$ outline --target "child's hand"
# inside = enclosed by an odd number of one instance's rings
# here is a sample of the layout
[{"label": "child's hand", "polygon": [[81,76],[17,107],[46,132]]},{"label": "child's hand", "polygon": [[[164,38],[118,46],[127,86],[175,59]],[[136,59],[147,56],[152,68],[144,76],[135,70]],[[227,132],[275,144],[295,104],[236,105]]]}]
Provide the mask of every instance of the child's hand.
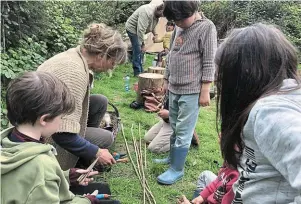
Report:
[{"label": "child's hand", "polygon": [[186,195],[182,195],[179,200],[178,198],[177,200],[177,204],[191,204],[189,200],[184,196]]},{"label": "child's hand", "polygon": [[[98,171],[91,171],[87,177],[81,182],[80,181],[79,185],[86,186],[91,182],[93,181],[93,178],[88,178],[91,176],[97,175],[98,173]],[[77,174],[78,172],[81,176],[81,174],[85,174],[88,173],[88,170],[81,169],[77,169],[76,172]]]},{"label": "child's hand", "polygon": [[158,112],[158,116],[162,118],[162,119],[166,119],[169,118],[169,111],[165,109],[163,109]]},{"label": "child's hand", "polygon": [[210,104],[210,93],[208,92],[201,92],[201,94],[199,100],[199,105],[203,107],[211,105]]},{"label": "child's hand", "polygon": [[145,45],[142,45],[141,48],[141,52],[144,53],[146,52],[146,48]]},{"label": "child's hand", "polygon": [[201,93],[199,99],[199,105],[203,107],[211,105],[210,104],[210,84],[212,83],[208,82],[210,83],[202,83]]},{"label": "child's hand", "polygon": [[166,93],[168,90],[168,81],[166,80],[164,80],[163,91],[163,93]]},{"label": "child's hand", "polygon": [[155,43],[155,42],[158,38],[158,34],[154,35],[152,39],[154,43]]},{"label": "child's hand", "polygon": [[85,194],[82,196],[84,196],[90,200],[91,204],[99,204],[100,202],[96,197],[97,193],[98,195],[98,190],[96,190],[91,194],[87,193],[89,194]]},{"label": "child's hand", "polygon": [[202,196],[199,196],[191,201],[193,202],[191,203],[196,204],[202,204],[204,202],[204,198],[203,200]]}]

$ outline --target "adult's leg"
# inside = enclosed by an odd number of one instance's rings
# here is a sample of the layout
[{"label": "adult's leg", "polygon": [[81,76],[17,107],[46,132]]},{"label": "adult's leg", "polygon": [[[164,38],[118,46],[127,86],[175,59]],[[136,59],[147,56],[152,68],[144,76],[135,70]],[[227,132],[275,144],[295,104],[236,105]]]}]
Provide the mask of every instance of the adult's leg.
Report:
[{"label": "adult's leg", "polygon": [[151,128],[146,134],[144,137],[144,140],[148,143],[152,142],[152,141],[158,134],[163,126],[163,121],[161,120],[153,126]]},{"label": "adult's leg", "polygon": [[88,118],[87,127],[93,127],[98,128],[100,124],[101,120],[106,112],[107,111],[107,107],[108,101],[106,97],[102,95],[98,94],[96,95],[91,95],[90,98],[89,107]]},{"label": "adult's leg", "polygon": [[170,138],[173,132],[173,131],[169,123],[166,123],[166,122],[162,120],[162,123],[163,125],[156,137],[153,140],[148,147],[148,148],[151,152],[158,153],[168,152],[170,149]]},{"label": "adult's leg", "polygon": [[108,148],[112,145],[114,141],[114,137],[112,133],[112,132],[100,128],[88,127],[87,126],[85,139],[101,148]]},{"label": "adult's leg", "polygon": [[200,174],[198,179],[197,184],[196,190],[195,190],[193,195],[193,199],[199,196],[203,189],[207,186],[217,178],[217,174],[216,176],[213,172],[207,170],[205,171],[204,171]]},{"label": "adult's leg", "polygon": [[142,67],[141,50],[141,46],[139,44],[138,37],[137,35],[127,31],[127,33],[131,42],[132,46],[132,61],[134,74],[135,76],[139,75],[142,71]]}]

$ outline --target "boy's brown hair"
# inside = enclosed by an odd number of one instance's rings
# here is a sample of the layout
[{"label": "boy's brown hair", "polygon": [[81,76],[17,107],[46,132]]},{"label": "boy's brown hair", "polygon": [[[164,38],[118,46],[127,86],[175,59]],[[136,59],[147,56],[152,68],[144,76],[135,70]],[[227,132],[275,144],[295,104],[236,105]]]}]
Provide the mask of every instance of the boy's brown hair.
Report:
[{"label": "boy's brown hair", "polygon": [[70,93],[66,85],[60,80],[56,77],[49,73],[43,72],[25,72],[19,77],[11,81],[8,86],[6,96],[6,102],[8,114],[7,115],[9,120],[12,125],[17,126],[22,124],[31,123],[33,126],[37,120],[43,115],[48,114],[47,120],[51,120],[60,115],[65,114],[69,114],[73,112],[75,108],[75,102],[73,97]]}]

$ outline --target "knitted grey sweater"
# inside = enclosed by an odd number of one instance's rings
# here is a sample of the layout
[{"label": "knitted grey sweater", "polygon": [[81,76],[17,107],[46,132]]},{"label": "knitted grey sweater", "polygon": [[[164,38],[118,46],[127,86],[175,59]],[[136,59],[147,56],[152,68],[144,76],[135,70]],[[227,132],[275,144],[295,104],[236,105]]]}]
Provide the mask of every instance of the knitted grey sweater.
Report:
[{"label": "knitted grey sweater", "polygon": [[175,94],[195,94],[200,93],[201,83],[204,81],[210,82],[214,80],[215,66],[214,61],[214,57],[217,46],[217,35],[215,26],[209,19],[198,17],[198,19],[187,29],[176,28],[172,36],[170,52],[167,59],[167,66],[165,74],[165,79],[169,81],[169,91]]}]

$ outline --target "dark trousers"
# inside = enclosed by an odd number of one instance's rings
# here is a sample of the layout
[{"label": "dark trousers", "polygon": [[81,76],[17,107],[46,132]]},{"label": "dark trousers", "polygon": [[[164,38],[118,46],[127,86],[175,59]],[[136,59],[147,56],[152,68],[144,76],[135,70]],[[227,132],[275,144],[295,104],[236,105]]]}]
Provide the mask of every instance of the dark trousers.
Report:
[{"label": "dark trousers", "polygon": [[85,139],[101,148],[107,148],[111,146],[114,141],[114,138],[112,132],[99,128],[100,122],[107,110],[107,107],[108,101],[106,97],[102,95],[98,94],[99,95],[91,95],[90,98],[89,110],[87,126]]},{"label": "dark trousers", "polygon": [[142,61],[143,57],[144,57],[142,52],[141,51],[141,45],[139,44],[138,37],[137,35],[132,33],[128,31],[127,32],[127,33],[131,42],[132,46],[132,62],[134,74],[136,76],[143,72]]},{"label": "dark trousers", "polygon": [[[80,195],[86,194],[90,193],[90,194],[94,192],[96,190],[98,190],[98,193],[101,194],[107,194],[111,195],[111,192],[108,184],[106,183],[92,183],[87,186],[78,186],[70,187],[70,191],[75,194]],[[111,200],[109,199],[107,200],[101,200],[100,204],[119,204],[120,202],[115,200]]]},{"label": "dark trousers", "polygon": [[[112,133],[110,131],[100,128],[100,123],[107,110],[108,101],[106,97],[102,95],[98,94],[96,95],[90,95],[89,109],[87,127],[86,132],[85,139],[91,143],[96,145],[101,148],[107,149],[112,145],[114,141],[114,137]],[[85,158],[79,158],[79,159],[76,165],[77,168],[86,168],[94,161],[90,161],[83,159]],[[105,170],[97,169],[99,171],[103,171]],[[99,169],[102,166],[100,165]]]}]

